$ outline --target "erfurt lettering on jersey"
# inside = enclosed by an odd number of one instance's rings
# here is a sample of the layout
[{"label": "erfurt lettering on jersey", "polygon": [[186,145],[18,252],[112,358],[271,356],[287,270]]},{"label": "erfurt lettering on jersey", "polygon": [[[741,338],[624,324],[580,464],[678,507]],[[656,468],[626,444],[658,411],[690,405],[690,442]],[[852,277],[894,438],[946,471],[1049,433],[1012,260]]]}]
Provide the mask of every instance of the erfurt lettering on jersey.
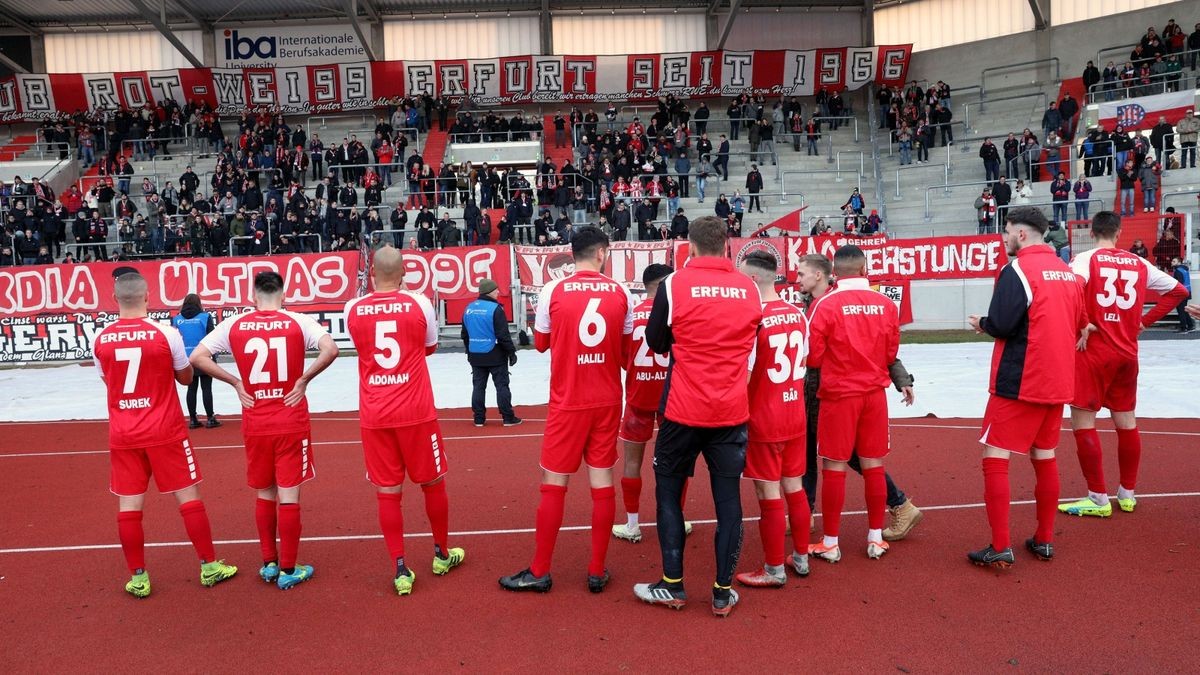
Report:
[{"label": "erfurt lettering on jersey", "polygon": [[1061,281],[1074,282],[1076,281],[1076,277],[1074,273],[1067,271],[1049,270],[1045,270],[1042,272],[1043,280],[1048,281]]},{"label": "erfurt lettering on jersey", "polygon": [[1115,256],[1107,254],[1098,253],[1094,256],[1094,260],[1101,263],[1110,263],[1122,265],[1128,265],[1136,261],[1128,257]]},{"label": "erfurt lettering on jersey", "polygon": [[152,336],[152,332],[148,331],[106,331],[100,335],[100,343],[105,344],[114,342],[133,341],[143,341],[150,340]]},{"label": "erfurt lettering on jersey", "polygon": [[259,321],[261,322],[252,321],[240,322],[237,326],[240,330],[251,331],[271,331],[282,330],[290,325],[290,321],[278,320],[272,321]]},{"label": "erfurt lettering on jersey", "polygon": [[409,373],[399,373],[397,374],[381,374],[371,375],[368,379],[368,385],[375,386],[385,386],[403,384],[407,384],[410,378]]},{"label": "erfurt lettering on jersey", "polygon": [[716,286],[695,286],[691,288],[691,298],[745,299],[748,297],[745,289],[739,288]]},{"label": "erfurt lettering on jersey", "polygon": [[407,313],[412,311],[412,303],[408,302],[397,302],[395,303],[383,304],[379,305],[361,304],[356,305],[354,310],[356,315],[361,316],[396,313]]},{"label": "erfurt lettering on jersey", "polygon": [[866,315],[868,316],[883,315],[884,311],[883,307],[879,305],[844,305],[842,308],[843,314],[848,316],[853,315]]},{"label": "erfurt lettering on jersey", "polygon": [[618,286],[615,282],[592,281],[570,281],[562,284],[564,292],[617,292]]},{"label": "erfurt lettering on jersey", "polygon": [[795,312],[787,312],[789,313],[765,316],[762,321],[762,329],[770,328],[782,325],[798,324],[803,322],[803,315]]}]

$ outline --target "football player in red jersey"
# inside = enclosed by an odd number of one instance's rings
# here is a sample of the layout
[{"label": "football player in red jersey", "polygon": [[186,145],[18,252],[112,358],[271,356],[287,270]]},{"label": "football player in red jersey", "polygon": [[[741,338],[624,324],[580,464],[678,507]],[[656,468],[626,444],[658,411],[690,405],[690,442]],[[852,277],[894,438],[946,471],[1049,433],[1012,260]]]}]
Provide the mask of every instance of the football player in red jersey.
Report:
[{"label": "football player in red jersey", "polygon": [[583,463],[587,465],[593,503],[591,530],[592,555],[588,568],[588,589],[600,593],[611,579],[604,565],[615,511],[615,492],[612,483],[623,393],[621,375],[633,329],[633,299],[625,287],[601,273],[609,252],[609,239],[600,229],[588,225],[577,230],[570,241],[576,270],[571,276],[549,282],[542,290],[537,307],[534,344],[539,351],[551,351],[550,400],[541,454],[542,479],[536,519],[535,550],[530,567],[498,580],[506,590],[547,592],[551,588],[550,565],[556,538],[561,527],[568,479]]},{"label": "football player in red jersey", "polygon": [[822,460],[822,520],[824,535],[821,543],[809,545],[809,553],[834,564],[842,558],[839,543],[841,511],[844,503],[846,470],[855,451],[861,464],[868,517],[867,556],[877,560],[889,550],[882,534],[886,512],[886,482],[883,461],[890,451],[886,390],[891,381],[888,368],[896,361],[899,343],[899,315],[895,302],[870,287],[866,274],[866,256],[860,248],[851,245],[838,248],[833,258],[837,287],[814,302],[809,309],[810,333],[810,365],[822,370],[819,390],[818,453]]},{"label": "football player in red jersey", "polygon": [[793,540],[792,567],[801,577],[809,575],[807,530],[811,513],[801,479],[805,472],[806,421],[804,391],[805,365],[808,349],[808,322],[801,310],[780,298],[775,287],[777,262],[774,256],[764,251],[755,251],[746,255],[739,269],[757,284],[762,301],[763,319],[758,333],[749,383],[750,414],[744,478],[753,480],[760,509],[759,529],[765,556],[765,565],[758,571],[739,573],[735,577],[740,584],[753,587],[771,587],[785,585],[785,502]]},{"label": "football player in red jersey", "polygon": [[993,542],[987,547],[968,553],[968,559],[978,566],[1009,567],[1016,561],[1010,546],[1009,515],[1010,507],[1009,458],[1012,453],[1031,456],[1036,482],[1034,493],[1038,530],[1024,544],[1035,557],[1046,561],[1053,557],[1053,527],[1060,489],[1055,453],[1060,435],[1064,404],[1073,399],[1076,345],[1086,325],[1082,282],[1042,239],[1050,224],[1037,207],[1016,207],[1006,214],[1005,242],[1010,261],[999,273],[987,316],[968,316],[969,323],[976,331],[996,337],[992,360],[988,402],[982,424],[984,502]]},{"label": "football player in red jersey", "polygon": [[152,588],[144,565],[143,498],[152,474],[159,491],[175,495],[186,530],[201,561],[201,584],[211,586],[235,575],[237,568],[216,559],[209,520],[199,492],[200,471],[191,448],[175,384],[189,385],[193,376],[179,331],[147,319],[148,285],[142,275],[133,272],[120,275],[114,282],[114,296],[119,308],[119,319],[101,330],[95,339],[94,363],[107,389],[111,470],[110,489],[119,498],[118,535],[131,577],[124,590],[137,597],[147,597]]},{"label": "football player in red jersey", "polygon": [[444,575],[464,561],[464,549],[448,547],[448,500],[444,478],[447,470],[445,443],[438,423],[426,357],[437,351],[438,328],[433,306],[426,296],[403,289],[403,254],[388,245],[375,252],[371,261],[375,292],[347,302],[345,313],[348,329],[358,355],[360,424],[368,479],[376,486],[381,530],[395,566],[394,588],[399,595],[411,594],[416,575],[405,564],[402,487],[405,476],[421,486],[434,540],[433,574]]},{"label": "football player in red jersey", "polygon": [[[1132,512],[1136,505],[1135,488],[1141,449],[1135,414],[1138,367],[1138,336],[1143,329],[1154,324],[1187,298],[1188,290],[1172,276],[1161,271],[1146,259],[1117,247],[1121,226],[1120,216],[1108,210],[1094,215],[1091,226],[1096,248],[1079,254],[1072,263],[1072,270],[1085,282],[1084,302],[1089,324],[1079,342],[1075,365],[1075,395],[1071,405],[1071,422],[1081,469],[1087,483],[1088,496],[1077,501],[1059,505],[1058,510],[1069,515],[1109,517],[1113,512],[1104,477],[1100,437],[1095,428],[1096,413],[1103,407],[1109,409],[1116,429],[1120,479],[1117,496],[1121,511]],[[1148,290],[1161,294],[1153,309],[1142,313]]]},{"label": "football player in red jersey", "polygon": [[[613,525],[612,532],[616,538],[636,543],[642,539],[639,523],[640,496],[642,488],[641,471],[646,444],[651,439],[659,418],[658,410],[667,373],[670,355],[653,353],[646,343],[646,327],[656,292],[662,280],[674,271],[672,267],[662,264],[650,264],[643,270],[643,282],[646,292],[646,299],[634,309],[634,325],[625,376],[626,403],[619,435],[624,447],[623,475],[621,479],[622,494],[627,516],[626,524]],[[691,525],[685,521],[685,533],[691,533]],[[681,502],[686,502],[686,488]]]},{"label": "football player in red jersey", "polygon": [[[284,281],[276,271],[259,272],[254,279],[255,311],[225,319],[191,353],[192,366],[234,387],[243,406],[242,431],[246,448],[248,485],[257,492],[255,515],[264,562],[259,575],[264,581],[286,590],[311,578],[313,566],[296,564],[301,528],[299,497],[301,484],[315,477],[311,443],[311,428],[306,393],[307,383],[329,366],[339,353],[331,336],[312,317],[283,310]],[[225,371],[211,357],[224,353],[232,354],[238,375]],[[305,370],[305,352],[318,349],[317,359]],[[280,543],[276,549],[276,529]]]}]

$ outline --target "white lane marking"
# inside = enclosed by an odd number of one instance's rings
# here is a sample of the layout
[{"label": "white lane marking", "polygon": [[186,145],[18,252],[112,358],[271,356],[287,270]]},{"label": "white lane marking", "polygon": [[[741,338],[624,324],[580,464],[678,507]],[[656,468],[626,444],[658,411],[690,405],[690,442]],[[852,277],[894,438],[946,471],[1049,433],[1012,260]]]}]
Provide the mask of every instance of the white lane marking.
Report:
[{"label": "white lane marking", "polygon": [[[13,554],[67,552],[120,549],[120,544],[95,544],[86,545],[0,549],[0,555]],[[382,540],[382,534],[348,535],[301,537],[303,542],[328,542]],[[536,531],[532,528],[455,531],[448,533],[453,536],[474,536],[531,534]],[[946,511],[984,508],[984,503],[967,503],[965,504],[925,505],[920,507],[922,511]],[[1173,492],[1169,493],[1136,494],[1138,499],[1193,498],[1200,497],[1200,492]],[[184,547],[193,546],[189,540],[168,542],[148,542],[144,545],[149,548],[168,547]],[[259,544],[259,539],[214,540],[214,545],[238,545]],[[587,531],[591,529],[591,525],[563,526],[560,531]],[[405,537],[431,538],[433,533],[406,533]],[[867,515],[865,510],[843,512],[842,516],[858,516]],[[689,521],[695,525],[716,524],[715,519]],[[1034,505],[1034,500],[1011,501],[1012,505]],[[742,522],[756,522],[758,517],[747,517]],[[650,522],[640,524],[644,527],[655,527],[656,523]],[[1061,503],[1068,503],[1071,499],[1061,499]]]}]

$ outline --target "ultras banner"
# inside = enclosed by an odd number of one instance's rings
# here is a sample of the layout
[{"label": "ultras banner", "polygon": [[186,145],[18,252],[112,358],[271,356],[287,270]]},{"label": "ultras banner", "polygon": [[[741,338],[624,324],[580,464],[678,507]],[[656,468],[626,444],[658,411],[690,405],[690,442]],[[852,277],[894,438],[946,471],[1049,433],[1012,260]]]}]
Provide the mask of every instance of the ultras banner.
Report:
[{"label": "ultras banner", "polygon": [[771,96],[808,96],[820,90],[855,90],[871,83],[899,86],[904,83],[911,54],[911,45],[791,50],[719,51],[629,55],[535,55],[481,59],[359,62],[278,67],[210,68],[111,73],[20,74],[0,79],[0,122],[31,121],[61,117],[79,110],[136,108],[167,99],[204,102],[231,116],[247,109],[298,114],[361,110],[378,107],[398,97],[427,94],[488,105],[552,102],[597,102],[652,99],[665,94],[688,97],[730,96],[746,92]]}]

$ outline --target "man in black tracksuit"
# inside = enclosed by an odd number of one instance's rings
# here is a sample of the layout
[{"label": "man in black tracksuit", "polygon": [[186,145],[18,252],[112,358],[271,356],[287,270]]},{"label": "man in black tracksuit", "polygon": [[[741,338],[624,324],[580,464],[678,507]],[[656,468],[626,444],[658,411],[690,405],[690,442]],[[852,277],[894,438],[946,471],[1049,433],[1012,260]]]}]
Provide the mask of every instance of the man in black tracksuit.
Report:
[{"label": "man in black tracksuit", "polygon": [[479,286],[479,298],[468,306],[464,313],[461,336],[468,355],[468,361],[472,368],[473,380],[472,407],[475,426],[482,427],[486,418],[485,395],[489,375],[496,387],[498,407],[502,417],[504,426],[515,426],[523,421],[515,415],[512,407],[508,368],[517,362],[516,350],[509,333],[507,319],[498,301],[499,291],[496,282],[490,279],[483,279]]}]

